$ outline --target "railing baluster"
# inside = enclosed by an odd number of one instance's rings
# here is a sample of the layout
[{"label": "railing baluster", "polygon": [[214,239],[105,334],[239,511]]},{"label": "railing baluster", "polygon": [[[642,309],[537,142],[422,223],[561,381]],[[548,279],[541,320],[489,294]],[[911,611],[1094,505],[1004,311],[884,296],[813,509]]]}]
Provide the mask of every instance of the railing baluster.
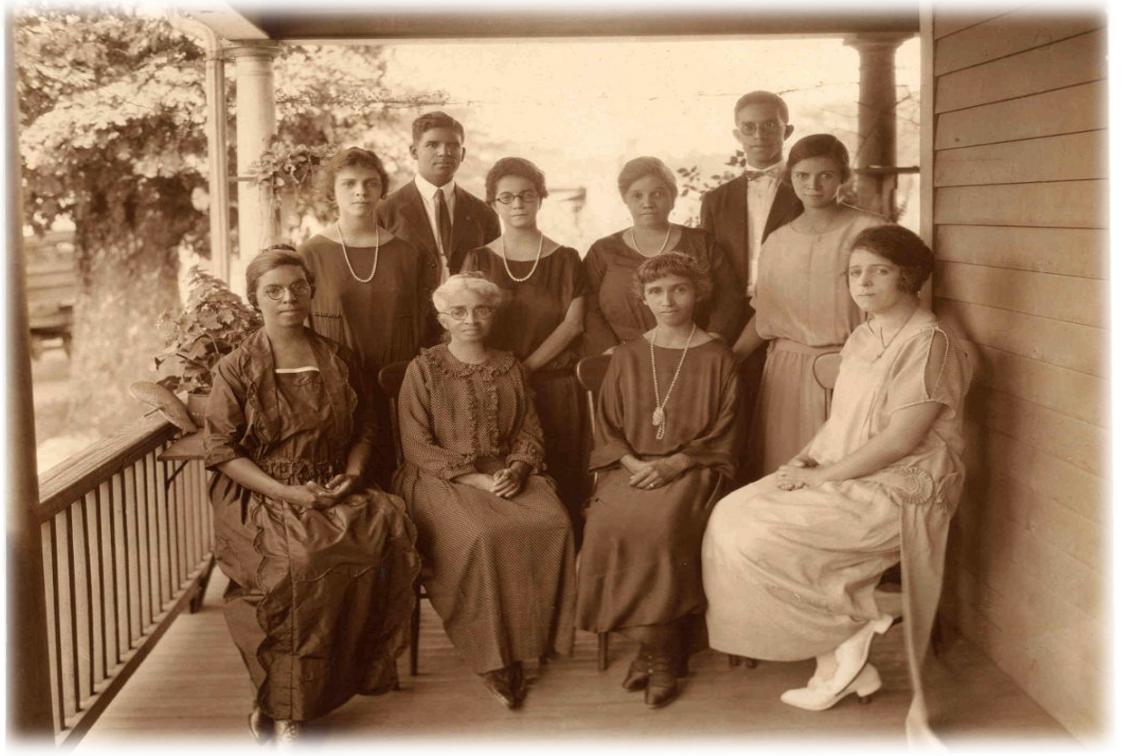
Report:
[{"label": "railing baluster", "polygon": [[104,628],[105,622],[105,604],[102,574],[104,562],[101,552],[101,530],[100,506],[97,489],[92,489],[84,498],[87,553],[87,563],[89,572],[90,602],[91,608],[90,621],[91,671],[92,687],[96,688],[106,677]]},{"label": "railing baluster", "polygon": [[186,467],[181,475],[182,483],[182,494],[185,505],[187,534],[188,544],[187,548],[189,561],[188,560],[189,569],[194,570],[199,562],[199,554],[196,536],[196,521],[198,517],[198,513],[194,495],[194,487],[190,467]]},{"label": "railing baluster", "polygon": [[167,514],[165,509],[163,493],[157,482],[155,452],[149,452],[145,457],[144,462],[150,496],[157,526],[158,586],[159,611],[163,612],[173,595],[173,589],[170,583],[169,570],[169,551]]},{"label": "railing baluster", "polygon": [[72,555],[69,534],[69,510],[64,510],[53,518],[55,547],[59,621],[58,627],[60,642],[61,690],[64,715],[68,720],[77,713],[77,684],[76,653],[74,633],[74,609],[72,563]]},{"label": "railing baluster", "polygon": [[209,474],[201,461],[198,464],[198,473],[200,482],[201,494],[199,504],[201,508],[203,527],[203,550],[205,555],[213,551],[213,524],[212,520],[213,512],[210,504],[209,491]]},{"label": "railing baluster", "polygon": [[42,523],[41,529],[44,570],[44,583],[46,592],[47,628],[48,633],[50,674],[52,693],[52,708],[57,730],[65,729],[65,716],[62,701],[62,681],[63,673],[59,661],[62,657],[62,652],[59,628],[60,622],[58,582],[55,540],[54,536],[55,522],[53,517]]},{"label": "railing baluster", "polygon": [[140,638],[143,625],[141,610],[140,558],[136,505],[135,480],[131,470],[127,469],[123,473],[125,497],[124,503],[125,517],[125,541],[127,557],[128,601],[129,632],[128,637],[128,647],[132,648],[136,640]]},{"label": "railing baluster", "polygon": [[130,593],[127,519],[124,476],[119,472],[112,477],[113,503],[113,525],[114,577],[116,617],[116,656],[119,663],[131,646],[130,621]]},{"label": "railing baluster", "polygon": [[84,701],[93,694],[92,666],[93,649],[92,639],[88,538],[84,505],[84,500],[80,499],[72,504],[68,511],[69,536],[71,544],[71,569],[75,611],[74,620],[76,659],[77,699],[80,710]]},{"label": "railing baluster", "polygon": [[143,469],[135,463],[130,471],[135,482],[135,502],[137,514],[139,569],[140,583],[141,619],[140,630],[142,635],[152,623],[153,611],[151,598],[152,592],[152,574],[151,555],[149,546],[151,535]]},{"label": "railing baluster", "polygon": [[100,532],[99,552],[102,563],[101,571],[103,583],[102,594],[104,598],[103,625],[104,639],[104,668],[108,676],[119,662],[117,643],[117,602],[113,526],[113,498],[111,481],[105,481],[98,486]]}]

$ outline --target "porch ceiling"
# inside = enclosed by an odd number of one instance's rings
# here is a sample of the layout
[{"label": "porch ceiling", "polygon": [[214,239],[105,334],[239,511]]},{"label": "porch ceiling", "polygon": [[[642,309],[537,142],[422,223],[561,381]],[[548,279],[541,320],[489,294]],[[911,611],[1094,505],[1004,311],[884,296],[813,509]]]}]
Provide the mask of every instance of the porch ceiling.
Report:
[{"label": "porch ceiling", "polygon": [[319,41],[358,42],[362,40],[541,37],[724,36],[836,36],[862,33],[917,34],[920,28],[918,7],[873,8],[848,11],[805,8],[790,9],[703,9],[675,11],[664,9],[642,13],[636,9],[529,12],[449,10],[439,12],[415,10],[367,10],[330,4],[316,8],[285,8],[268,12],[249,3],[208,3],[208,8],[185,9],[185,13],[201,21],[227,40]]}]

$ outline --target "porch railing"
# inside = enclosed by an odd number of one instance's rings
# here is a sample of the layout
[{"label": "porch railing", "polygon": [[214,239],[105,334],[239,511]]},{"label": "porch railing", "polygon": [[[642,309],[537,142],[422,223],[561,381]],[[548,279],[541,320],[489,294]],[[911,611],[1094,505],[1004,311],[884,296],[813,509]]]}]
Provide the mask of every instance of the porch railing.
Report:
[{"label": "porch railing", "polygon": [[84,735],[183,608],[198,609],[212,564],[212,527],[205,472],[200,459],[172,462],[158,459],[174,437],[175,427],[163,420],[150,417],[58,465],[40,478],[40,500],[37,511],[41,528],[54,729],[58,743],[72,745]]}]

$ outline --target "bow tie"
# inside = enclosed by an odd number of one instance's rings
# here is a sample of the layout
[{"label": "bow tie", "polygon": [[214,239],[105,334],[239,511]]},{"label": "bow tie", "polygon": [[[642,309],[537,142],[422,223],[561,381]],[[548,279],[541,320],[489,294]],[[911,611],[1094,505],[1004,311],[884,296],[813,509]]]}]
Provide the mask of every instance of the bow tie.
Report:
[{"label": "bow tie", "polygon": [[745,173],[749,181],[753,181],[759,178],[765,177],[771,179],[777,179],[779,176],[781,171],[780,167],[776,167],[761,171],[753,170],[746,170]]}]

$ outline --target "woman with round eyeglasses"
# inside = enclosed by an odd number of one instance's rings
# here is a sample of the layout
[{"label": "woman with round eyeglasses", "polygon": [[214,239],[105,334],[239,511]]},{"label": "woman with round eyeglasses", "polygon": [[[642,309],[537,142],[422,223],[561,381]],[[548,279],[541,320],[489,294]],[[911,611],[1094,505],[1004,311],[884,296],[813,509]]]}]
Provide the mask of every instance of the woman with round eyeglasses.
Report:
[{"label": "woman with round eyeglasses", "polygon": [[[385,365],[414,358],[420,345],[427,295],[425,288],[424,259],[410,244],[379,225],[374,212],[379,201],[387,196],[388,176],[379,157],[372,151],[355,147],[342,150],[324,163],[319,175],[320,191],[337,212],[337,219],[301,245],[298,251],[319,282],[311,307],[309,325],[318,333],[351,348],[359,356],[364,369],[374,376]],[[377,433],[371,468],[372,477],[380,486],[388,487],[395,466],[389,400],[372,380],[373,406],[377,421]]]},{"label": "woman with round eyeglasses", "polygon": [[545,438],[551,439],[546,449],[546,470],[557,483],[560,497],[569,512],[578,543],[583,522],[581,512],[587,488],[582,462],[585,434],[581,409],[581,392],[573,369],[578,357],[574,345],[583,328],[584,306],[588,286],[578,251],[547,238],[537,226],[537,215],[547,194],[544,174],[532,162],[515,156],[500,159],[486,174],[486,201],[496,209],[503,223],[503,234],[488,245],[468,252],[462,270],[479,271],[503,291],[503,303],[493,322],[488,341],[489,346],[514,353],[526,371]]},{"label": "woman with round eyeglasses", "polygon": [[501,296],[500,288],[475,272],[454,274],[432,294],[439,322],[448,334],[448,342],[424,350],[409,365],[399,394],[399,423],[404,462],[394,477],[394,491],[404,498],[419,532],[418,547],[434,574],[426,583],[426,591],[452,642],[492,694],[508,708],[519,708],[527,692],[523,664],[553,653],[570,654],[574,629],[574,540],[568,516],[544,470],[543,433],[527,386],[523,364],[512,354],[485,346]]},{"label": "woman with round eyeglasses", "polygon": [[680,252],[695,259],[712,283],[713,297],[695,312],[699,326],[729,344],[738,334],[744,306],[744,292],[739,290],[736,274],[725,252],[708,232],[671,223],[669,217],[676,201],[677,185],[674,175],[662,161],[654,157],[640,157],[626,162],[618,177],[618,188],[633,221],[630,227],[594,242],[583,261],[591,289],[586,308],[583,349],[586,354],[609,353],[620,344],[634,340],[655,326],[655,321],[650,311],[630,295],[633,275],[641,262],[667,252]]},{"label": "woman with round eyeglasses", "polygon": [[768,351],[747,444],[746,473],[750,481],[772,472],[794,458],[827,417],[824,393],[812,374],[816,356],[839,351],[850,333],[862,322],[861,312],[848,295],[845,272],[851,243],[862,230],[888,222],[881,216],[841,203],[837,193],[850,177],[849,155],[845,146],[831,134],[815,134],[799,140],[790,150],[783,179],[790,182],[804,209],[796,219],[772,232],[762,247],[755,290],[750,302],[755,311],[733,348],[735,354],[749,355],[768,342]]},{"label": "woman with round eyeglasses", "polygon": [[283,744],[299,739],[305,722],[325,715],[357,694],[377,694],[396,687],[396,657],[406,645],[420,559],[414,549],[415,531],[401,499],[362,484],[375,432],[363,372],[352,350],[305,328],[316,278],[290,248],[272,248],[253,258],[246,270],[248,300],[261,313],[265,325],[217,364],[205,422],[205,465],[218,471],[211,485],[217,563],[231,582],[224,596],[226,621],[256,690],[248,725],[258,743],[273,739]]}]

